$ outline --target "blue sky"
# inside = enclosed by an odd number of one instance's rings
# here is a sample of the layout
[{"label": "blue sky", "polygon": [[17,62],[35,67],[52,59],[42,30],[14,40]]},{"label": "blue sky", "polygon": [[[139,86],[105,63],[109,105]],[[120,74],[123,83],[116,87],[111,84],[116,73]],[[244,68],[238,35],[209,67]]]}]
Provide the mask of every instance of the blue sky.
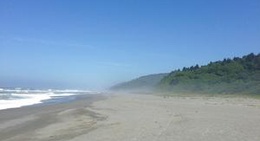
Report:
[{"label": "blue sky", "polygon": [[180,68],[197,64],[203,65],[211,61],[221,60],[226,57],[242,56],[252,52],[260,53],[260,0],[219,0],[215,1],[203,0],[121,0],[39,0],[25,0],[21,1],[9,0],[0,0],[0,86],[10,86],[44,88],[70,88],[93,89],[105,88],[119,82],[124,81],[143,75],[155,73],[168,72]]}]

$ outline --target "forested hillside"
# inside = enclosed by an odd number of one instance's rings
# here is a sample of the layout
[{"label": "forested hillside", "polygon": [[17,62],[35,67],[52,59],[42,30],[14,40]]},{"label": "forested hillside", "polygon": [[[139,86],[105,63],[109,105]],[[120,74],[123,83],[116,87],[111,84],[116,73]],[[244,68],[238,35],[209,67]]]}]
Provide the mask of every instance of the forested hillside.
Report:
[{"label": "forested hillside", "polygon": [[225,59],[221,61],[211,62],[207,65],[199,67],[199,65],[193,66],[186,68],[185,67],[181,70],[176,70],[172,72],[167,76],[162,79],[158,87],[160,89],[165,91],[180,92],[192,93],[196,92],[201,93],[226,93],[230,94],[234,93],[249,94],[260,94],[260,54],[256,55],[252,53],[241,58],[237,57],[231,59]]}]

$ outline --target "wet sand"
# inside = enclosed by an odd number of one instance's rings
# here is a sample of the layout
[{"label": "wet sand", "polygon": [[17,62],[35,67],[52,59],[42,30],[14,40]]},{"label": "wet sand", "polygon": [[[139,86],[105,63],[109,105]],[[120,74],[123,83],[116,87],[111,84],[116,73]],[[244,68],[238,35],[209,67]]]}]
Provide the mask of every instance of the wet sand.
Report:
[{"label": "wet sand", "polygon": [[0,141],[48,141],[65,140],[70,139],[81,134],[86,133],[90,130],[92,130],[92,127],[97,121],[103,119],[95,113],[88,110],[88,108],[94,101],[101,100],[105,98],[105,96],[99,95],[89,95],[85,96],[79,96],[75,101],[63,103],[53,104],[29,106],[20,108],[9,109],[0,111]]},{"label": "wet sand", "polygon": [[260,100],[247,98],[232,98],[210,97],[168,97],[148,95],[130,94],[110,94],[112,95],[100,96],[91,98],[87,98],[69,103],[36,107],[29,107],[0,111],[0,141],[55,141],[59,140],[68,141],[199,141],[246,141],[260,141]]}]

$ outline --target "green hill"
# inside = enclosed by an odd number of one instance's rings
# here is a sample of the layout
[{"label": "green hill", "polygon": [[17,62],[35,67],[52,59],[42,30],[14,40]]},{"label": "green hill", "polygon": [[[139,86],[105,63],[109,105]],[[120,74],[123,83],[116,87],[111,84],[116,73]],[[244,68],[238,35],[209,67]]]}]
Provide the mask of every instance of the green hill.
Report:
[{"label": "green hill", "polygon": [[180,92],[191,93],[224,93],[231,94],[235,93],[246,94],[260,94],[260,54],[256,55],[252,53],[251,54],[244,56],[241,58],[236,57],[232,59],[225,59],[222,61],[211,62],[207,65],[199,67],[198,65],[187,68],[183,68],[182,70],[177,70],[172,72],[168,75],[162,79],[158,87],[160,89],[164,91]]},{"label": "green hill", "polygon": [[162,79],[163,78],[169,74],[167,73],[162,73],[160,74],[154,74],[140,77],[127,82],[121,83],[110,88],[112,90],[132,91],[150,91],[155,89],[159,84]]},{"label": "green hill", "polygon": [[183,93],[197,93],[220,94],[260,94],[260,54],[256,55],[252,53],[239,58],[238,56],[232,59],[227,58],[221,61],[211,62],[205,66],[201,66],[197,65],[189,67],[185,67],[181,70],[177,70],[170,72],[172,73],[154,74],[140,77],[131,81],[122,83],[112,87],[111,90],[132,91],[158,91],[162,92]]}]

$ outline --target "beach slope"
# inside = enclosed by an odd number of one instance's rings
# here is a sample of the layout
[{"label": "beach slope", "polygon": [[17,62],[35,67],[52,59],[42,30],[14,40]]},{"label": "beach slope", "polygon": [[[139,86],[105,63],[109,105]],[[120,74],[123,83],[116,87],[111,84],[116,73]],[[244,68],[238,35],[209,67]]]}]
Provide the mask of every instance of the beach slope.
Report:
[{"label": "beach slope", "polygon": [[[246,140],[255,141],[260,141],[260,101],[256,99],[242,98],[201,97],[168,97],[148,95],[130,94],[113,94],[105,95],[106,99],[95,101],[91,104],[83,99],[73,103],[64,104],[60,107],[56,106],[47,107],[47,111],[44,107],[36,107],[38,112],[26,114],[18,113],[22,116],[17,117],[17,110],[12,110],[0,111],[0,141],[55,141],[59,140],[72,141],[174,141],[221,141],[242,141]],[[29,108],[21,108],[23,112],[28,112]]]}]

